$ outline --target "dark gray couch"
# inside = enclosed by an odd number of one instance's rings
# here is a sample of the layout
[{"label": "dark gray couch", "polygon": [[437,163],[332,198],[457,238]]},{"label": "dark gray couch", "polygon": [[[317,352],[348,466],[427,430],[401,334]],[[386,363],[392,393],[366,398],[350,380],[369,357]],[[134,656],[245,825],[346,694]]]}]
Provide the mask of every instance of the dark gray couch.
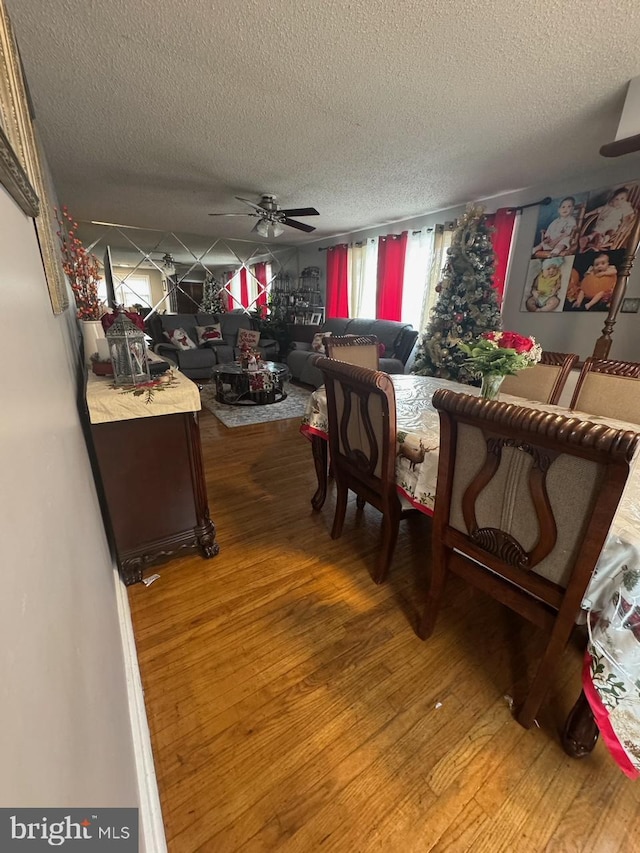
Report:
[{"label": "dark gray couch", "polygon": [[[414,347],[418,334],[410,324],[386,320],[380,320],[340,318],[330,318],[321,327],[322,332],[330,332],[335,335],[375,335],[385,347],[384,355],[380,359],[380,370],[394,374],[403,373],[408,359]],[[314,362],[319,354],[312,349],[310,343],[294,342],[287,358],[287,362],[292,378],[318,388],[323,382],[322,374],[315,366]]]},{"label": "dark gray couch", "polygon": [[[147,330],[153,341],[152,348],[158,355],[175,363],[186,376],[192,380],[205,379],[210,377],[212,367],[217,364],[233,361],[240,356],[236,346],[237,335],[240,328],[255,329],[252,318],[243,312],[231,312],[222,314],[152,314],[147,321]],[[195,327],[220,323],[223,337],[221,341],[211,341],[199,349],[180,350],[167,340],[163,332],[182,327],[196,344],[198,339]],[[260,339],[258,349],[265,360],[278,360],[278,342],[270,339]]]}]

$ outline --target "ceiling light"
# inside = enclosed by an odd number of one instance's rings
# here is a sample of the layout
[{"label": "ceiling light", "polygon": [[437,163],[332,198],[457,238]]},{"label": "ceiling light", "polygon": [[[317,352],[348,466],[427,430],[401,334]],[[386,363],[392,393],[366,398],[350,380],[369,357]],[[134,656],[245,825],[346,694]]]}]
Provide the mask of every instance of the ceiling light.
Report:
[{"label": "ceiling light", "polygon": [[266,220],[262,219],[256,225],[254,229],[260,235],[265,238],[269,238],[269,224]]},{"label": "ceiling light", "polygon": [[272,222],[266,219],[262,219],[255,225],[253,230],[265,238],[274,237],[278,237],[284,233],[284,229],[279,222]]},{"label": "ceiling light", "polygon": [[165,274],[163,275],[171,277],[176,273],[174,259],[170,253],[166,253],[163,257],[162,272]]}]

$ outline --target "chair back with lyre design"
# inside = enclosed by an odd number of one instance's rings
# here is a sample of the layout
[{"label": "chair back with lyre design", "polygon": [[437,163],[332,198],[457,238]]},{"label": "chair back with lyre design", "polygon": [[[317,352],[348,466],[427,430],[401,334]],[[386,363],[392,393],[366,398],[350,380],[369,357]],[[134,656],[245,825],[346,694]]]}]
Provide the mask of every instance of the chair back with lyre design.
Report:
[{"label": "chair back with lyre design", "polygon": [[447,572],[453,572],[549,632],[549,640],[517,720],[525,727],[531,726],[571,632],[583,596],[604,543],[624,487],[632,459],[640,438],[637,433],[445,390],[437,390],[432,401],[440,416],[440,449],[433,535],[433,555],[427,605],[418,633],[426,638],[433,630]]},{"label": "chair back with lyre design", "polygon": [[379,350],[377,337],[373,335],[361,336],[339,336],[329,335],[324,338],[325,350],[328,357],[340,361],[378,371],[379,363]]},{"label": "chair back with lyre design", "polygon": [[515,376],[506,376],[501,386],[501,392],[511,395],[551,404],[557,404],[568,377],[578,359],[578,355],[543,351],[540,363],[520,371]]},{"label": "chair back with lyre design", "polygon": [[382,513],[382,540],[373,577],[378,584],[385,579],[397,538],[402,509],[395,482],[396,412],[394,387],[388,374],[328,358],[320,357],[315,364],[322,371],[326,390],[329,433],[329,448],[337,491],[335,515],[331,536],[337,538],[341,537],[346,512],[348,491],[352,490],[365,502],[370,503]]},{"label": "chair back with lyre design", "polygon": [[591,357],[585,360],[571,402],[571,408],[594,415],[600,415],[640,425],[640,363],[602,359]]}]

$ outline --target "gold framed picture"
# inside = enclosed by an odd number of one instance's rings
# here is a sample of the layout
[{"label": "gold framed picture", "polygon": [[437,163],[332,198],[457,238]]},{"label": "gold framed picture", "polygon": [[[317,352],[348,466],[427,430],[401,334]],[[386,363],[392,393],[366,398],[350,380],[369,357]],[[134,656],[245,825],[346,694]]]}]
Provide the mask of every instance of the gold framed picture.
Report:
[{"label": "gold framed picture", "polygon": [[22,167],[2,128],[0,126],[0,182],[27,215],[34,218],[38,216],[39,210],[39,199],[26,173]]},{"label": "gold framed picture", "polygon": [[67,285],[62,266],[58,244],[53,206],[53,193],[39,151],[39,145],[29,106],[28,96],[17,47],[4,1],[0,1],[0,180],[25,213],[34,219],[45,275],[53,312],[60,315],[69,305]]}]

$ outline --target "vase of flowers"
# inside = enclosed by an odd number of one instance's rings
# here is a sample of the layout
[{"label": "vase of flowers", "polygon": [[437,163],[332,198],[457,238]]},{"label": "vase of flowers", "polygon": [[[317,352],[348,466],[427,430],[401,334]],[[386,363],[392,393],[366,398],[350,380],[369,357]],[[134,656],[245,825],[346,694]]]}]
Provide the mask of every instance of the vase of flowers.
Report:
[{"label": "vase of flowers", "polygon": [[89,365],[91,357],[97,350],[97,340],[105,336],[100,320],[105,308],[98,297],[98,285],[100,278],[100,271],[98,259],[86,249],[77,235],[78,224],[69,213],[64,205],[60,210],[55,207],[55,213],[59,228],[57,232],[60,243],[63,269],[68,278],[73,293],[76,306],[76,315],[80,323],[83,340],[85,364]]},{"label": "vase of flowers", "polygon": [[465,362],[475,377],[482,379],[481,396],[490,399],[497,399],[504,376],[517,374],[521,370],[532,366],[540,361],[542,350],[533,337],[526,337],[514,332],[506,332],[492,332],[484,333],[479,340],[468,344],[460,342],[458,346],[467,356]]}]

